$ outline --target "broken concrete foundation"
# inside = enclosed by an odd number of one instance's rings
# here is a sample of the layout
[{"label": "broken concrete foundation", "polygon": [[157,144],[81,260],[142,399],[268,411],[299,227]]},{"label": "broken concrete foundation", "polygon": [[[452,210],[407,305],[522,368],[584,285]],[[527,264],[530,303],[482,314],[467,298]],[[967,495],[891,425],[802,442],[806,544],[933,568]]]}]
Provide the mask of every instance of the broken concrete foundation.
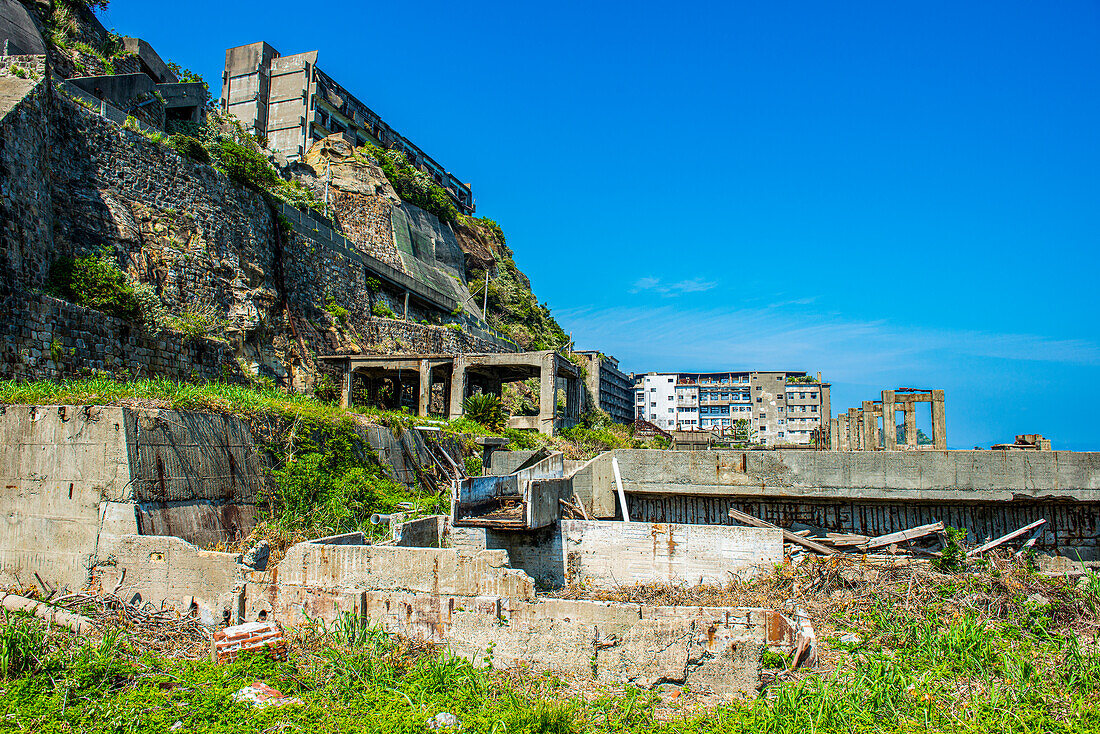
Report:
[{"label": "broken concrete foundation", "polygon": [[1036,550],[1077,560],[1100,560],[1100,452],[909,451],[847,452],[790,450],[680,452],[618,449],[595,458],[571,475],[572,486],[591,517],[612,518],[619,516],[611,460],[617,458],[632,521],[713,525],[734,524],[728,512],[733,507],[784,528],[799,523],[833,532],[877,536],[935,522],[966,530],[971,544],[998,537],[1044,517],[1048,528],[1036,542]]}]

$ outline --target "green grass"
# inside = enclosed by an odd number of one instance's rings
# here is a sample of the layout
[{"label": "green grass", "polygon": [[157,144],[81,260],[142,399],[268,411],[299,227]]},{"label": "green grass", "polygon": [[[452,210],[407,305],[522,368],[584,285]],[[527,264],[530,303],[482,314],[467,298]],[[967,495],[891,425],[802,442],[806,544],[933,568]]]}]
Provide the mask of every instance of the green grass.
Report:
[{"label": "green grass", "polygon": [[303,395],[283,391],[278,388],[215,382],[196,384],[159,378],[124,381],[104,377],[73,380],[52,381],[46,380],[26,382],[12,380],[0,381],[0,404],[42,404],[105,405],[128,401],[157,401],[172,409],[217,412],[249,417],[266,415],[287,416],[302,415],[309,418],[335,420],[348,416],[348,411]]}]

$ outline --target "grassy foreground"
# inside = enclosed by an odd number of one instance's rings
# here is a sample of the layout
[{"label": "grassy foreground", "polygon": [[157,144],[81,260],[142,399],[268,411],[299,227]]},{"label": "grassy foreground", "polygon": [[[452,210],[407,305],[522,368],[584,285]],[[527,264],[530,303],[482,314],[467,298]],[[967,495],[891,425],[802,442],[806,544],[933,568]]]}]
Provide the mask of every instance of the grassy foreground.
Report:
[{"label": "grassy foreground", "polygon": [[[935,574],[916,604],[902,598],[906,585],[868,583],[848,594],[822,593],[817,601],[834,612],[815,622],[824,633],[822,667],[815,672],[770,671],[775,679],[757,698],[720,705],[694,705],[690,690],[677,697],[631,687],[593,691],[534,670],[521,674],[502,673],[422,647],[412,647],[347,617],[332,628],[296,629],[288,661],[275,661],[261,653],[227,665],[176,657],[170,650],[142,651],[116,628],[109,627],[101,642],[79,638],[30,618],[11,615],[0,628],[0,730],[46,732],[426,732],[426,722],[440,711],[454,714],[468,733],[658,732],[1078,732],[1100,731],[1100,664],[1096,656],[1097,583],[1078,588],[1067,580],[1040,578],[1024,568],[1001,568],[951,576]],[[302,704],[260,710],[231,700],[234,692],[258,679],[300,700]],[[783,567],[757,584],[776,589],[829,574]],[[1038,588],[1041,598],[1019,596]],[[779,665],[771,653],[764,663]]]}]

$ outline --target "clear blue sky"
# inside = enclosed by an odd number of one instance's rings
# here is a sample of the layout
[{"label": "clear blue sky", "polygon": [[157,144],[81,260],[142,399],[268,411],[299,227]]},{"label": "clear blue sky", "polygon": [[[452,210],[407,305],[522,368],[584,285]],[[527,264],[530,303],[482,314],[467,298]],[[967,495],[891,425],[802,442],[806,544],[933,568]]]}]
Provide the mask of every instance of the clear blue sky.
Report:
[{"label": "clear blue sky", "polygon": [[1100,5],[1095,2],[698,3],[680,8],[663,3],[403,3],[332,4],[193,2],[184,7],[115,0],[102,16],[106,26],[150,41],[160,54],[204,74],[217,94],[225,47],[266,39],[284,54],[319,48],[321,67],[473,188],[480,212],[501,222],[521,268],[579,346],[617,355],[627,371],[759,368],[819,371],[833,383],[834,412],[896,386],[946,388],[949,444],[955,449],[1012,440],[1014,433],[1043,432],[1060,448],[1100,450],[1100,330],[1097,325],[1100,228]]}]

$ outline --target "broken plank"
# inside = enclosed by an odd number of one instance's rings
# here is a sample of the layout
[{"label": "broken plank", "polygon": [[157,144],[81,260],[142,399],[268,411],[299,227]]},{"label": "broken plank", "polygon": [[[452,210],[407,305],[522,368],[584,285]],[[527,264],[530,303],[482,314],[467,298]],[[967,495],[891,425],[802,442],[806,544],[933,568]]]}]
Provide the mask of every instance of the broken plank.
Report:
[{"label": "broken plank", "polygon": [[1016,557],[1020,557],[1030,548],[1034,547],[1034,546],[1045,530],[1045,526],[1040,526],[1032,533],[1028,540],[1023,543],[1018,551],[1013,555]]},{"label": "broken plank", "polygon": [[1044,518],[1016,530],[980,546],[967,552],[968,557],[988,551],[1041,526],[1047,522]]},{"label": "broken plank", "polygon": [[935,522],[937,523],[912,528],[872,538],[867,541],[865,547],[868,550],[876,548],[909,541],[930,535],[935,533],[944,531],[944,526],[942,522]]},{"label": "broken plank", "polygon": [[728,513],[730,517],[743,524],[764,528],[776,529],[782,532],[784,539],[824,555],[832,555],[838,553],[837,549],[809,540],[777,526],[748,514],[731,508]]}]

